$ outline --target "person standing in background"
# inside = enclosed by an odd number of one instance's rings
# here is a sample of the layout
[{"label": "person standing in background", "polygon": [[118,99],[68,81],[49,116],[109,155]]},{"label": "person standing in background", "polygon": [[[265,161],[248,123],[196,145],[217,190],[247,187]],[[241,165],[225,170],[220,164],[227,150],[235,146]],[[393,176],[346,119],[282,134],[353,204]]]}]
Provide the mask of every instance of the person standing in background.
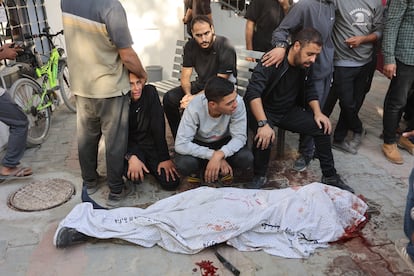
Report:
[{"label": "person standing in background", "polygon": [[192,37],[191,27],[191,23],[192,19],[196,17],[198,15],[205,15],[209,18],[211,22],[213,22],[212,13],[211,11],[210,0],[184,0],[185,10],[185,14],[183,18],[183,22],[187,27],[187,33]]},{"label": "person standing in background", "polygon": [[[339,104],[341,109],[339,117],[334,133],[334,137],[332,147],[351,154],[356,154],[361,143],[362,138],[365,134],[365,130],[358,114],[367,93],[367,80],[371,78],[372,72],[375,68],[373,67],[371,62],[375,54],[376,42],[382,37],[383,21],[383,8],[380,0],[347,0],[349,1],[334,0],[336,8],[335,24],[333,30],[333,40],[335,48],[334,61],[334,79],[331,93],[335,93],[339,99]],[[353,137],[349,142],[346,138],[349,130],[353,132]]]},{"label": "person standing in background", "polygon": [[[2,166],[0,169],[0,183],[8,179],[28,176],[32,174],[32,169],[29,167],[20,166],[20,161],[23,156],[26,146],[29,122],[26,115],[22,110],[12,99],[5,89],[0,87],[0,121],[9,127],[9,134],[6,152],[2,160]],[[13,46],[12,44],[5,44],[0,47],[0,60],[9,59],[15,59],[18,53],[21,49]],[[3,2],[0,0],[0,4]]]},{"label": "person standing in background", "polygon": [[246,49],[251,50],[265,52],[273,48],[271,43],[272,37],[272,33],[280,23],[287,12],[288,12],[290,5],[288,0],[254,0],[248,7],[245,15],[246,21],[245,33]]},{"label": "person standing in background", "polygon": [[128,128],[129,98],[128,93],[130,89],[128,71],[136,75],[143,84],[147,81],[147,75],[138,56],[132,47],[132,40],[128,25],[125,11],[121,4],[118,0],[62,0],[61,4],[68,59],[68,66],[71,78],[71,89],[76,96],[78,149],[83,185],[90,189],[96,189],[99,175],[97,171],[98,157],[98,144],[101,137],[105,138],[106,154],[107,182],[110,190],[107,201],[108,207],[118,207],[126,196],[131,193],[132,187],[126,186],[123,179],[124,167],[124,157],[127,148]]},{"label": "person standing in background", "polygon": [[[395,164],[403,164],[404,161],[396,145],[407,150],[410,154],[414,154],[414,145],[407,137],[401,136],[397,139],[396,135],[400,120],[409,98],[413,93],[414,75],[414,1],[410,0],[391,0],[389,4],[388,12],[385,24],[382,47],[384,59],[384,75],[391,80],[384,102],[383,125],[383,140],[382,151],[387,160]],[[409,123],[407,127],[406,132],[413,130],[414,126]]]}]

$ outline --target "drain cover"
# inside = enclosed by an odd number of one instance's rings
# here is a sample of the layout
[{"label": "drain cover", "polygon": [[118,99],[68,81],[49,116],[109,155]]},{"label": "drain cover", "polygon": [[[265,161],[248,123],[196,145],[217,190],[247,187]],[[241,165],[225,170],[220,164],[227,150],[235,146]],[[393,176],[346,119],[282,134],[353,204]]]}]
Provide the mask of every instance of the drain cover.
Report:
[{"label": "drain cover", "polygon": [[60,205],[69,200],[75,191],[75,187],[71,182],[61,179],[56,178],[52,179],[48,179],[35,181],[21,188],[9,196],[8,204],[12,208],[22,211],[39,211],[49,209]]}]

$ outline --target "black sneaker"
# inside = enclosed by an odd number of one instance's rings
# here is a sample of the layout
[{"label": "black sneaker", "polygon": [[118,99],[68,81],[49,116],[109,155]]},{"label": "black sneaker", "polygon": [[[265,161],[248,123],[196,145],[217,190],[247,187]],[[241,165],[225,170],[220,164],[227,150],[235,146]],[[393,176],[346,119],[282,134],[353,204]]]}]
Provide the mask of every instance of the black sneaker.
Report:
[{"label": "black sneaker", "polygon": [[62,227],[59,231],[56,237],[55,246],[58,248],[63,248],[76,244],[82,243],[88,241],[91,237],[88,236],[82,233],[77,231],[76,229],[67,227]]},{"label": "black sneaker", "polygon": [[106,202],[107,206],[114,208],[121,207],[122,203],[123,200],[128,196],[135,192],[135,185],[130,181],[126,181],[125,184],[125,186],[121,193],[118,194],[110,192],[108,196],[108,198]]},{"label": "black sneaker", "polygon": [[355,154],[357,154],[357,149],[352,145],[348,142],[344,140],[344,141],[341,142],[335,141],[332,143],[332,148],[348,153]]},{"label": "black sneaker", "polygon": [[347,191],[354,193],[354,192],[353,188],[352,188],[346,184],[345,183],[337,173],[336,175],[327,177],[326,176],[322,176],[321,182],[328,185],[334,186]]},{"label": "black sneaker", "polygon": [[307,169],[308,165],[309,165],[312,158],[305,156],[301,154],[295,161],[293,167],[293,169],[299,172],[301,172]]},{"label": "black sneaker", "polygon": [[245,184],[245,187],[249,189],[259,189],[263,187],[267,182],[267,177],[265,176],[254,176],[252,180],[252,182]]}]

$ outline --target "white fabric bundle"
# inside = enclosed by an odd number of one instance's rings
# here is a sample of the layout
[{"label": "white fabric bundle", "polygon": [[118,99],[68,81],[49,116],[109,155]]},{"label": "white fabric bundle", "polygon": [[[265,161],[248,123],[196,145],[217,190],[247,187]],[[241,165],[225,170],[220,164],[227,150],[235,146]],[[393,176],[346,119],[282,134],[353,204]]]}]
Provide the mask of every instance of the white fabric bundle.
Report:
[{"label": "white fabric bundle", "polygon": [[290,258],[307,258],[316,248],[327,247],[328,243],[340,239],[345,233],[345,229],[352,229],[365,220],[366,204],[358,197],[346,191],[316,182],[300,187],[277,190],[253,190],[233,188],[216,188],[202,187],[184,192],[161,200],[145,209],[127,207],[108,210],[93,209],[90,203],[79,203],[59,225],[54,238],[62,227],[71,227],[89,236],[102,239],[119,238],[146,247],[158,245],[169,251],[190,254],[194,254],[209,246],[224,242],[242,251],[262,250],[273,255]]}]

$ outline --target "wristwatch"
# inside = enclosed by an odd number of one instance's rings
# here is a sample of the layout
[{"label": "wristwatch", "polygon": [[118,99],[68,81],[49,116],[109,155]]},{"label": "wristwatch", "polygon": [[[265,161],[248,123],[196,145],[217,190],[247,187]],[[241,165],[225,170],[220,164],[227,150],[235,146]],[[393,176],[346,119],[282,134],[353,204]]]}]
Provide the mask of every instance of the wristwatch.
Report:
[{"label": "wristwatch", "polygon": [[268,125],[268,121],[266,120],[259,120],[257,123],[258,127],[262,127],[266,125],[267,123]]},{"label": "wristwatch", "polygon": [[286,42],[276,42],[275,46],[273,47],[276,48],[285,48],[286,49],[288,45],[287,44]]}]

